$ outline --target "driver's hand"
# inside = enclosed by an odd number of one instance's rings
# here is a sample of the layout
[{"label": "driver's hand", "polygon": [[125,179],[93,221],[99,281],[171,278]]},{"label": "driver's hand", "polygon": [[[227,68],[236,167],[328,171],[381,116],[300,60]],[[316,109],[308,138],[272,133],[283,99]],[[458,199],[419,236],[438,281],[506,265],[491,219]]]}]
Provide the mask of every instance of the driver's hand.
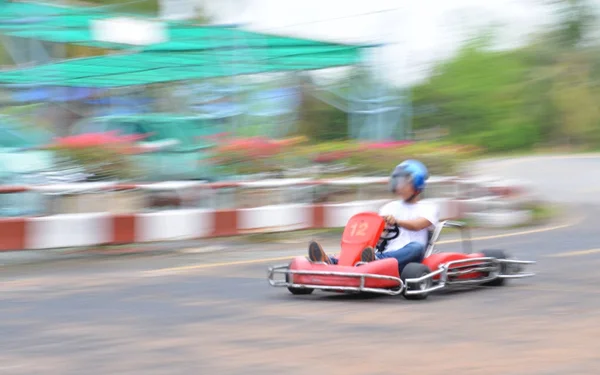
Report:
[{"label": "driver's hand", "polygon": [[388,225],[394,225],[396,224],[396,220],[394,216],[390,215],[386,215],[388,216],[384,216],[384,219]]}]

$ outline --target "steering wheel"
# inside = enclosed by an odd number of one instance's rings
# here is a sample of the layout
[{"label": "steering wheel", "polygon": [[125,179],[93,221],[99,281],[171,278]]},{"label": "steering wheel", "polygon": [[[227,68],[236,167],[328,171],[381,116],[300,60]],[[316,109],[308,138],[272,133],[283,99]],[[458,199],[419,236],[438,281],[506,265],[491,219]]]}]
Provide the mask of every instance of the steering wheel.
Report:
[{"label": "steering wheel", "polygon": [[387,225],[383,232],[387,234],[386,235],[382,234],[379,238],[386,241],[389,241],[394,239],[398,237],[400,233],[400,228],[395,224],[392,226]]},{"label": "steering wheel", "polygon": [[387,246],[388,242],[396,238],[400,235],[400,228],[396,225],[394,224],[393,226],[387,225],[383,232],[386,234],[381,234],[379,242],[376,247],[379,252],[383,252]]}]

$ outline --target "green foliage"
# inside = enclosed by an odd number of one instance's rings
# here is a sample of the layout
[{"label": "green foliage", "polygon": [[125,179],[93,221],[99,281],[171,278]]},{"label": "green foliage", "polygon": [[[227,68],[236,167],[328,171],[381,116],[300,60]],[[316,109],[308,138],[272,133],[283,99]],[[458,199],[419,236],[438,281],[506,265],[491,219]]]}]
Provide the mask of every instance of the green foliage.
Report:
[{"label": "green foliage", "polygon": [[135,163],[134,156],[117,147],[97,146],[90,146],[83,148],[63,146],[54,146],[49,149],[54,151],[56,156],[59,160],[63,160],[67,164],[81,166],[88,173],[93,176],[89,179],[96,181],[113,180],[131,180],[140,177],[142,172]]},{"label": "green foliage", "polygon": [[457,168],[462,161],[475,155],[480,151],[476,148],[465,146],[459,146],[441,142],[431,143],[424,142],[390,147],[379,147],[373,144],[363,144],[353,141],[324,142],[311,144],[305,143],[303,139],[290,138],[286,140],[277,141],[280,147],[262,150],[255,144],[246,140],[223,144],[214,150],[213,163],[220,166],[222,170],[240,174],[251,173],[277,172],[290,168],[310,167],[319,164],[327,166],[342,164],[352,167],[352,173],[358,175],[386,175],[402,160],[414,158],[421,160],[427,165],[432,174],[441,175],[453,174],[458,172]]},{"label": "green foliage", "polygon": [[[413,106],[416,110],[412,123],[415,130],[442,128],[448,130],[450,143],[475,145],[493,153],[508,151],[526,150],[546,146],[562,146],[597,149],[600,145],[600,89],[600,46],[591,38],[596,16],[588,0],[553,0],[558,22],[532,37],[525,45],[509,50],[493,50],[492,45],[494,34],[487,32],[470,40],[451,58],[438,64],[427,81],[412,87]],[[345,114],[310,97],[304,101],[302,133],[315,141],[346,140],[347,119]]]},{"label": "green foliage", "polygon": [[[96,6],[105,6],[110,7],[110,10],[114,12],[118,12],[140,14],[146,16],[158,16],[160,9],[160,0],[126,0],[128,1],[120,0],[85,0],[88,2],[92,3]],[[208,17],[200,11],[194,19],[199,22],[208,22]]]},{"label": "green foliage", "polygon": [[321,142],[326,141],[337,141],[346,139],[348,136],[348,115],[342,111],[323,102],[313,97],[313,96],[305,92],[300,110],[301,118],[299,128],[299,133],[313,140]]},{"label": "green foliage", "polygon": [[556,12],[559,18],[557,25],[549,32],[549,36],[553,38],[557,45],[563,48],[572,48],[576,47],[585,40],[594,25],[597,18],[594,12],[594,5],[588,0],[552,0],[548,2],[558,7]]},{"label": "green foliage", "polygon": [[133,1],[111,0],[86,0],[97,6],[110,6],[112,11],[121,12],[129,12],[142,14],[149,15],[156,15],[159,9],[159,0],[143,0]]},{"label": "green foliage", "polygon": [[356,174],[365,175],[388,175],[390,171],[402,161],[408,159],[417,159],[423,162],[427,167],[432,175],[452,175],[459,172],[458,168],[462,162],[478,153],[478,149],[470,147],[459,146],[438,142],[436,143],[417,143],[408,146],[384,148],[374,148],[364,147],[357,152],[354,152],[348,161],[350,165],[354,166]]},{"label": "green foliage", "polygon": [[565,145],[596,149],[600,144],[600,93],[596,82],[600,79],[600,49],[595,40],[589,38],[595,16],[590,10],[588,2],[584,0],[559,0],[557,11],[559,23],[533,37],[527,45],[510,50],[492,51],[488,35],[471,40],[452,58],[439,64],[428,81],[414,88],[415,107],[427,107],[436,109],[416,116],[414,122],[415,129],[424,129],[439,126],[449,129],[452,140],[461,143],[475,144],[493,152],[530,149],[542,145],[556,146]]},{"label": "green foliage", "polygon": [[532,147],[539,138],[535,128],[531,126],[534,120],[528,105],[529,99],[525,94],[528,87],[526,81],[528,68],[524,58],[514,51],[489,51],[486,40],[476,39],[468,44],[452,59],[439,65],[430,80],[414,90],[415,106],[431,105],[437,108],[435,112],[415,117],[415,129],[426,128],[441,125],[450,129],[451,138],[460,143],[470,143],[491,149]]}]

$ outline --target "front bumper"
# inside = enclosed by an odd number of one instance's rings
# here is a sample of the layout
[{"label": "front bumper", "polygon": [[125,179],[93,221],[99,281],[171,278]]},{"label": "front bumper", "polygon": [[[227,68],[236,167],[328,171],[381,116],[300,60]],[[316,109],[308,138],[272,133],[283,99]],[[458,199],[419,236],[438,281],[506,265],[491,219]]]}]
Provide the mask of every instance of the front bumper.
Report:
[{"label": "front bumper", "polygon": [[[535,276],[535,273],[525,273],[521,272],[521,266],[535,264],[535,261],[525,261],[509,259],[501,259],[489,257],[480,257],[451,261],[440,265],[438,270],[432,272],[419,278],[407,279],[405,281],[406,286],[405,295],[415,295],[428,293],[448,287],[455,286],[463,286],[478,285],[490,282],[497,279],[515,279]],[[485,273],[489,276],[483,277],[476,277],[468,279],[456,280],[449,280],[449,278],[472,274],[474,273]],[[501,273],[503,263],[508,265],[515,271],[508,273]],[[423,285],[424,283],[431,286],[419,289],[412,289],[408,287],[414,284]],[[434,283],[434,277],[440,276],[438,280]],[[479,263],[474,265],[471,263]]]}]

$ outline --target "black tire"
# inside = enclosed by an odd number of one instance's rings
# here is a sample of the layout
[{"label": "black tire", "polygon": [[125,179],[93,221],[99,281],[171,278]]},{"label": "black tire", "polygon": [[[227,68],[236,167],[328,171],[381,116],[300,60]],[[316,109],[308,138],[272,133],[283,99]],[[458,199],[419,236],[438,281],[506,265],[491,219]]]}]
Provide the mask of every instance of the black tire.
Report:
[{"label": "black tire", "polygon": [[[300,288],[288,287],[287,289],[289,290],[291,294],[296,295],[309,295],[313,293],[314,289],[310,288]],[[288,281],[289,283],[289,276],[287,273],[285,277],[287,283]]]},{"label": "black tire", "polygon": [[[432,272],[428,267],[423,264],[419,263],[410,263],[402,269],[401,279],[404,283],[408,279],[419,278]],[[416,288],[414,284],[408,285],[406,290],[415,290],[431,287],[432,280],[429,279],[416,286]],[[429,293],[421,293],[423,294],[409,295],[403,294],[404,298],[411,300],[423,300],[428,297]]]},{"label": "black tire", "polygon": [[[489,257],[499,259],[507,259],[508,257],[504,250],[497,250],[491,249],[487,250],[480,251],[485,257]],[[488,286],[504,286],[506,279],[500,278],[491,281],[481,285]],[[500,269],[500,273],[507,273],[507,264],[501,264]]]}]

